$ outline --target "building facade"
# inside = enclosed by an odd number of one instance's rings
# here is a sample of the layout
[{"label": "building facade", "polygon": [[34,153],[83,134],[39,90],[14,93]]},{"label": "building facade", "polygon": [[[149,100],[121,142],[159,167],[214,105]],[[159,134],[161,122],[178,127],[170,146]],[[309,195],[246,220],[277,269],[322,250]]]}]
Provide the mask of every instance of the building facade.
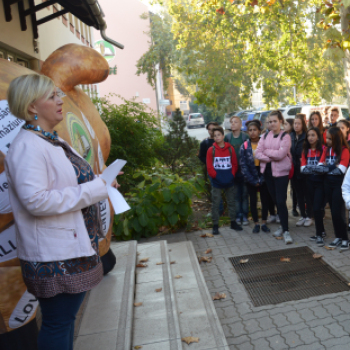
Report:
[{"label": "building facade", "polygon": [[[146,75],[136,76],[137,69],[136,64],[141,57],[149,48],[151,39],[147,33],[150,29],[150,21],[141,18],[142,14],[148,13],[148,6],[138,0],[100,0],[99,2],[104,11],[105,16],[105,20],[108,24],[108,29],[110,36],[115,38],[125,46],[124,50],[117,50],[112,47],[102,40],[99,32],[94,29],[94,36],[95,40],[94,45],[108,60],[112,74],[103,83],[99,84],[100,97],[108,97],[109,101],[116,104],[122,103],[122,100],[117,95],[129,100],[134,98],[136,102],[145,103],[148,107],[155,111],[159,109],[158,100],[162,95],[157,96],[156,89],[153,89],[147,81]],[[160,80],[159,87],[161,89],[162,84]]]}]

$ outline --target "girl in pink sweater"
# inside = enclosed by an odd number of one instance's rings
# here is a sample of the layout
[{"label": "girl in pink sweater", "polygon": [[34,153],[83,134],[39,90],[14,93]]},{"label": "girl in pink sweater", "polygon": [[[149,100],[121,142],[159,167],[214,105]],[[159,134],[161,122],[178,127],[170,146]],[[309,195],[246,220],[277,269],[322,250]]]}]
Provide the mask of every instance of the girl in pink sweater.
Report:
[{"label": "girl in pink sweater", "polygon": [[288,212],[286,203],[287,197],[287,190],[289,179],[289,174],[291,167],[291,158],[290,153],[291,143],[291,139],[289,135],[281,130],[284,120],[281,112],[277,110],[270,112],[269,117],[270,131],[260,138],[255,157],[260,160],[260,170],[263,174],[270,194],[277,207],[281,225],[273,235],[275,237],[283,237],[286,244],[291,244],[293,241],[290,235],[288,227]]}]

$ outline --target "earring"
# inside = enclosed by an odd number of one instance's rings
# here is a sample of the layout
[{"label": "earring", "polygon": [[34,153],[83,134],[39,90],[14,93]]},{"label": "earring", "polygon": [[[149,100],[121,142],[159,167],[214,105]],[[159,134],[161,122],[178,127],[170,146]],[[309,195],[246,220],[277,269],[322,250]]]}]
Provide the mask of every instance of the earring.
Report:
[{"label": "earring", "polygon": [[34,120],[38,120],[38,116],[36,114],[34,117]]}]

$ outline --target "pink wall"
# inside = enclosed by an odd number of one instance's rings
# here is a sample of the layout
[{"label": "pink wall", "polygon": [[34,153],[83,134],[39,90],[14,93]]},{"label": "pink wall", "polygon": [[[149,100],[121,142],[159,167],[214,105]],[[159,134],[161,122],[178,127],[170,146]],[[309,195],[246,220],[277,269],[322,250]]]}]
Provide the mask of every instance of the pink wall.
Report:
[{"label": "pink wall", "polygon": [[[101,6],[105,15],[105,20],[107,24],[106,35],[125,46],[124,50],[115,48],[116,54],[113,60],[109,62],[109,67],[117,66],[117,75],[110,75],[107,80],[99,85],[100,96],[103,97],[111,93],[115,93],[120,95],[127,99],[131,99],[138,91],[139,95],[135,100],[140,103],[146,98],[150,99],[150,103],[147,106],[157,111],[156,92],[148,83],[145,75],[139,76],[136,75],[136,64],[139,58],[148,50],[150,38],[144,32],[149,32],[149,20],[140,19],[141,14],[148,12],[148,7],[138,0],[98,0]],[[94,29],[94,38],[95,42],[101,39],[100,33]],[[121,100],[115,97],[109,99],[114,103],[119,104]]]}]

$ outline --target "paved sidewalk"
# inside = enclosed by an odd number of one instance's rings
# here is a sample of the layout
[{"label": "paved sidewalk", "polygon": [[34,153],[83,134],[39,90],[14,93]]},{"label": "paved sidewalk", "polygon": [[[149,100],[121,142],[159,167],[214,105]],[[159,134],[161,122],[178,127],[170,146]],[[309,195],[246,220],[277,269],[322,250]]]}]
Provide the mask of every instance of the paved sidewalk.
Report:
[{"label": "paved sidewalk", "polygon": [[[225,292],[227,296],[224,300],[215,301],[215,306],[225,332],[230,349],[235,350],[295,349],[304,350],[316,350],[320,349],[335,350],[350,350],[350,292],[345,292],[278,304],[259,307],[254,307],[243,285],[238,281],[238,277],[228,258],[234,256],[271,251],[302,246],[308,246],[318,253],[322,254],[324,260],[350,281],[350,250],[342,253],[337,250],[332,251],[317,247],[308,237],[315,234],[315,226],[298,228],[294,225],[298,218],[293,218],[290,213],[289,218],[290,231],[295,243],[286,246],[283,240],[276,240],[271,233],[252,234],[253,222],[248,226],[244,227],[244,231],[237,232],[227,227],[220,229],[221,235],[210,238],[201,238],[200,235],[211,230],[189,233],[181,233],[154,238],[148,240],[166,239],[170,243],[186,240],[192,241],[198,255],[202,254],[208,248],[212,248],[213,262],[206,264],[202,262],[201,267],[209,290],[213,295],[217,292]],[[333,238],[332,224],[328,209],[325,224],[327,234],[326,243],[330,242]],[[270,224],[271,232],[277,229],[278,224]]]}]

